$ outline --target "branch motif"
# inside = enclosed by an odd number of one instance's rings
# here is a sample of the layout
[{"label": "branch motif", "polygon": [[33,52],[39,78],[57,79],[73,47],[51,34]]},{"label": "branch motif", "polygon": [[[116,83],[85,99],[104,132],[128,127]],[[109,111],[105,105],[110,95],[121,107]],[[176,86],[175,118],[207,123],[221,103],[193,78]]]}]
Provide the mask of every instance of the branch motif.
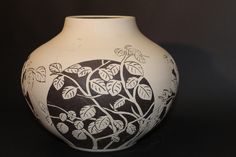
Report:
[{"label": "branch motif", "polygon": [[[148,57],[142,54],[142,52],[130,45],[127,45],[122,48],[114,49],[114,53],[121,58],[120,62],[111,60],[95,60],[78,63],[64,69],[60,63],[53,63],[49,65],[50,76],[54,77],[53,81],[48,93],[47,100],[47,104],[40,103],[38,104],[45,116],[48,123],[56,128],[64,137],[70,141],[77,147],[96,150],[101,149],[105,149],[124,148],[134,143],[139,138],[140,138],[158,123],[159,123],[166,113],[169,105],[173,100],[178,83],[178,73],[173,59],[169,56],[163,55],[170,67],[173,85],[170,88],[164,89],[157,99],[163,104],[155,106],[153,90],[145,77],[145,72],[143,65]],[[31,109],[35,114],[34,109],[29,96],[35,82],[42,83],[46,83],[46,70],[45,66],[33,67],[30,66],[31,62],[28,60],[24,66],[21,80],[23,92],[28,102]],[[128,137],[128,140],[122,139],[124,136]]]},{"label": "branch motif", "polygon": [[[34,88],[34,83],[35,81],[39,83],[45,83],[46,81],[46,68],[44,66],[40,66],[36,68],[32,68],[31,65],[32,62],[28,60],[27,60],[24,65],[23,67],[21,79],[21,83],[23,95],[24,95],[28,104],[28,105],[34,114],[37,119],[38,117],[37,113],[36,113],[31,101],[31,97],[32,97],[30,94],[32,90],[33,86]],[[47,119],[46,119],[47,121],[49,120]]]},{"label": "branch motif", "polygon": [[[152,90],[146,79],[144,77],[144,70],[141,64],[146,63],[146,57],[139,50],[134,48],[130,44],[121,49],[122,48],[115,49],[115,53],[120,57],[122,57],[121,62],[103,60],[89,61],[89,63],[84,62],[73,65],[63,70],[61,63],[54,63],[49,66],[49,70],[51,71],[51,76],[56,76],[53,81],[50,91],[61,97],[60,100],[61,102],[50,99],[50,95],[49,93],[50,104],[48,106],[51,118],[60,133],[73,141],[75,140],[88,140],[92,141],[92,149],[106,149],[113,148],[113,144],[116,143],[124,144],[124,142],[120,140],[120,134],[128,134],[133,139],[144,131],[145,123],[141,123],[141,121],[146,121],[146,116],[150,114],[153,109],[154,103],[154,98]],[[72,107],[76,104],[70,104],[72,110],[68,110],[63,106],[62,102],[75,102],[78,98],[78,103],[82,102],[86,105],[78,104],[78,108]],[[106,139],[109,142],[104,146],[99,146],[99,142]],[[142,105],[148,105],[143,109]],[[70,127],[72,123],[74,127]],[[52,103],[51,101],[56,101]]]}]

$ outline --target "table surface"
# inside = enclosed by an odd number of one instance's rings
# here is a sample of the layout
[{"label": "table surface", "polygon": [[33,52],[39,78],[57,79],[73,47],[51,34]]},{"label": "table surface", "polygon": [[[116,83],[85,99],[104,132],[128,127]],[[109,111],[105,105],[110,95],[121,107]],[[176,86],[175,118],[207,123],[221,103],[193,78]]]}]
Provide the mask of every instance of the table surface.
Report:
[{"label": "table surface", "polygon": [[172,44],[162,44],[163,47],[169,51],[176,61],[180,74],[180,83],[178,95],[169,112],[161,124],[132,147],[122,151],[106,153],[92,153],[84,152],[72,149],[47,131],[37,122],[27,105],[21,93],[19,82],[16,78],[19,77],[19,72],[15,73],[15,78],[9,77],[8,81],[15,82],[12,84],[4,85],[7,91],[7,102],[1,103],[2,107],[0,111],[2,119],[1,124],[1,145],[0,156],[4,157],[9,156],[25,156],[43,157],[55,156],[59,157],[68,156],[81,156],[85,157],[96,156],[121,156],[125,157],[135,156],[168,156],[207,157],[211,156],[218,157],[236,157],[236,136],[235,93],[235,89],[231,82],[226,80],[222,75],[216,71],[212,65],[211,58],[203,51],[197,48],[184,45]]}]

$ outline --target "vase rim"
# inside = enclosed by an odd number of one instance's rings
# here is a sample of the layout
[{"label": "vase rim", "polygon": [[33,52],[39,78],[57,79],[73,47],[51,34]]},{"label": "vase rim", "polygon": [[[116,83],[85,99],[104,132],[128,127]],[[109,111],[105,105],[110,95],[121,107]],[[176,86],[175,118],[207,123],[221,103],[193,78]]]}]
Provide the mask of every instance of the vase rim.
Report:
[{"label": "vase rim", "polygon": [[75,15],[71,16],[67,16],[66,18],[73,19],[78,19],[91,20],[95,20],[93,19],[99,20],[97,19],[102,20],[117,19],[132,19],[136,18],[134,16],[118,15]]},{"label": "vase rim", "polygon": [[117,34],[118,32],[121,33],[128,34],[133,33],[137,33],[137,31],[139,31],[137,26],[135,17],[131,16],[113,15],[77,15],[73,16],[67,16],[65,19],[64,27],[63,28],[63,32],[73,32],[72,35],[75,32],[87,32],[87,30],[89,30],[93,32],[94,37],[97,32],[99,37],[102,34],[106,34],[109,32],[110,35],[114,34],[113,33]]}]

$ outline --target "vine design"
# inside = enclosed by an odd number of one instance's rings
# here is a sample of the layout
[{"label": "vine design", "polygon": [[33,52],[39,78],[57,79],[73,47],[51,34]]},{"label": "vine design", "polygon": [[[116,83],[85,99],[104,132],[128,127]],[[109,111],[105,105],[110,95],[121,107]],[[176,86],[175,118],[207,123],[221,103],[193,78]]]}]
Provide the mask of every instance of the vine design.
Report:
[{"label": "vine design", "polygon": [[22,77],[21,78],[21,82],[23,94],[30,108],[36,117],[38,117],[36,111],[35,113],[34,108],[31,101],[29,93],[30,93],[34,85],[34,83],[35,81],[39,83],[45,83],[46,81],[46,68],[44,66],[40,66],[36,68],[33,68],[29,65],[31,65],[31,61],[26,61],[26,62],[23,67]]},{"label": "vine design", "polygon": [[159,123],[161,122],[161,121],[165,116],[168,110],[176,95],[175,91],[177,91],[179,79],[177,67],[174,61],[171,56],[167,55],[165,55],[163,56],[166,61],[167,65],[169,66],[171,73],[171,81],[172,83],[171,87],[167,89],[163,89],[161,93],[158,97],[158,98],[161,102],[159,103],[164,105],[156,105],[153,110],[153,113],[148,116],[146,126],[147,129],[138,137],[140,138],[148,132],[155,126]]},{"label": "vine design", "polygon": [[[155,105],[154,100],[154,95],[150,85],[144,76],[144,70],[142,64],[146,63],[147,56],[143,55],[140,50],[134,48],[130,45],[127,45],[123,48],[118,48],[114,50],[115,54],[121,58],[121,62],[110,60],[95,60],[78,63],[64,69],[60,63],[53,63],[49,65],[49,70],[54,78],[47,97],[47,104],[40,101],[36,104],[44,115],[48,124],[55,127],[63,136],[77,147],[81,148],[99,150],[104,149],[122,149],[131,145],[153,128],[156,124],[160,122],[165,115],[176,94],[179,78],[175,63],[171,57],[167,55],[163,56],[170,68],[172,85],[168,88],[162,90],[158,97],[161,105]],[[24,65],[21,80],[23,93],[31,109],[37,118],[39,118],[35,110],[31,101],[32,97],[31,91],[34,86],[35,82],[42,83],[46,83],[46,69],[43,65],[35,68],[31,66],[31,61],[28,60]]]},{"label": "vine design", "polygon": [[[172,57],[165,55],[164,54],[164,58],[169,66],[169,67],[171,70],[171,74],[172,78],[171,80],[173,85],[172,86],[173,89],[177,90],[178,86],[179,79],[177,66],[176,65]],[[173,90],[172,91],[173,93]]]},{"label": "vine design", "polygon": [[47,105],[52,121],[60,133],[77,147],[97,150],[98,149],[112,149],[117,148],[121,149],[130,145],[147,130],[147,124],[152,122],[151,116],[155,105],[153,91],[148,82],[144,77],[144,71],[141,64],[145,63],[147,56],[143,55],[138,49],[134,48],[130,45],[127,45],[123,48],[118,48],[114,50],[115,54],[122,58],[120,62],[109,60],[93,60],[75,64],[63,70],[61,63],[52,63],[49,67],[51,75],[55,77],[49,91],[47,99]]}]

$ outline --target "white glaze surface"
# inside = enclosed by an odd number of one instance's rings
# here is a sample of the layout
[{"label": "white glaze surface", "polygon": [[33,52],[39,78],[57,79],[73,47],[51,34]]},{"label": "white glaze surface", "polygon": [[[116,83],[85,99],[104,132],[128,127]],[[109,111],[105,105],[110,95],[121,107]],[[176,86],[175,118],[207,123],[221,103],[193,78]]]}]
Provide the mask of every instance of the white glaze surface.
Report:
[{"label": "white glaze surface", "polygon": [[[177,68],[171,56],[163,49],[145,37],[138,29],[134,17],[126,16],[87,16],[75,16],[66,18],[63,30],[54,38],[31,53],[22,71],[22,84],[23,92],[32,105],[29,105],[36,116],[45,127],[51,132],[66,142],[74,148],[87,151],[112,151],[124,149],[132,145],[140,138],[160,122],[168,110],[176,93],[179,79]],[[81,94],[78,87],[74,88],[75,84],[68,84],[70,74],[66,72],[70,66],[77,64],[79,62],[79,66],[72,71],[73,75],[72,79],[81,79],[94,72],[93,79],[87,80],[88,88],[82,92],[85,101],[90,101],[93,103],[84,105],[79,102],[72,105],[78,105],[79,109],[74,111],[77,119],[82,122],[76,122],[83,127],[74,132],[75,128],[69,127],[67,122],[75,125],[75,121],[70,115],[61,114],[57,117],[61,122],[55,121],[54,109],[57,104],[49,105],[49,99],[52,99],[49,93],[60,92],[66,103]],[[127,98],[124,104],[120,107],[127,105],[127,110],[122,110],[136,116],[138,120],[133,120],[126,116],[128,124],[121,114],[118,129],[111,112],[117,112],[121,110],[112,108],[106,109],[107,113],[98,111],[107,101],[100,103],[102,99],[92,98],[96,92],[98,97],[106,99],[108,95],[115,99]],[[99,146],[98,140],[104,136],[109,136],[110,142],[105,142],[104,146]],[[96,70],[87,65],[89,60],[92,63],[97,64],[101,61],[101,67]],[[107,67],[105,67],[115,63],[118,70],[111,73]],[[85,75],[79,75],[80,67],[85,67],[88,69]],[[81,141],[89,140],[92,146],[76,144]],[[81,115],[82,110],[89,106],[90,108],[89,113],[85,115]],[[133,112],[128,109],[134,108],[135,104],[141,108],[141,112],[137,114],[138,108]],[[94,87],[94,81],[103,87],[107,87],[104,90]],[[124,131],[125,136],[119,135],[119,128]],[[72,91],[69,96],[65,94],[70,89]],[[134,83],[127,87],[130,80]],[[114,105],[114,101],[111,101],[109,105]],[[143,104],[149,106],[148,111]],[[64,108],[66,114],[70,112]],[[84,83],[78,80],[77,84]],[[56,68],[57,73],[53,69],[51,68]],[[103,136],[102,132],[107,132]],[[140,81],[137,84],[136,79]],[[74,136],[76,139],[71,140]],[[78,78],[74,78],[75,74]],[[142,116],[142,114],[149,117]]]}]

